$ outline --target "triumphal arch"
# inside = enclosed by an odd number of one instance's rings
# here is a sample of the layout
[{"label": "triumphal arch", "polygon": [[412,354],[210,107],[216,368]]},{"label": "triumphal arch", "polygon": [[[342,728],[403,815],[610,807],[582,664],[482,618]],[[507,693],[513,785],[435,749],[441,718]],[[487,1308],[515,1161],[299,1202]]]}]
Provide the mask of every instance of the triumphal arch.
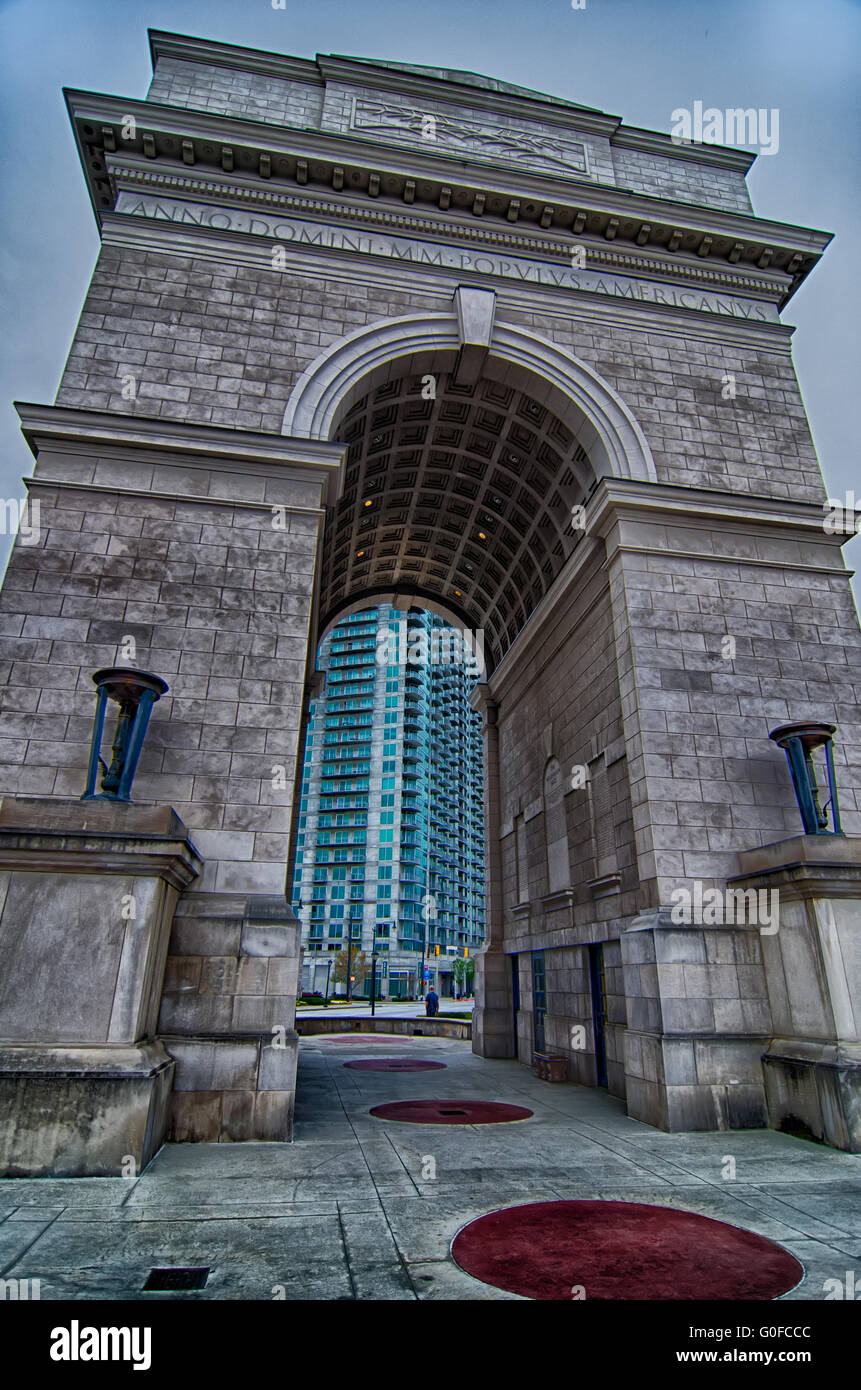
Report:
[{"label": "triumphal arch", "polygon": [[[488,943],[480,963],[473,1047],[486,1058],[562,1057],[569,1081],[607,1086],[637,1119],[672,1130],[780,1126],[850,1149],[859,1148],[859,633],[838,531],[823,526],[825,492],[792,364],[785,309],[828,245],[828,234],[757,217],[744,181],[754,154],[631,127],[614,115],[474,74],[332,55],[305,60],[158,32],[150,35],[155,76],[145,101],[69,90],[67,105],[102,244],[55,403],[18,405],[34,458],[28,533],[17,540],[2,593],[4,678],[0,822],[0,1092],[8,1115],[2,1172],[116,1172],[146,1162],[164,1138],[285,1139],[292,1133],[298,928],[285,900],[285,870],[295,850],[297,769],[319,634],[363,600],[419,603],[482,635],[487,669],[472,698],[485,723]],[[93,760],[94,671],[116,667],[152,671],[170,686],[154,705],[131,803],[81,798]],[[804,830],[777,725],[836,725],[833,745],[842,819]]]}]

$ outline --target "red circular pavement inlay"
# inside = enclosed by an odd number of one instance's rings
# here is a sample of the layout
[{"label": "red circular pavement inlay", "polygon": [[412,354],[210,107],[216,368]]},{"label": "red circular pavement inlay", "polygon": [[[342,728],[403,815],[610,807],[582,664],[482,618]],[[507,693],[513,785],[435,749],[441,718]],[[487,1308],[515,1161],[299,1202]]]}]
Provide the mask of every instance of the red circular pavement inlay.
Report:
[{"label": "red circular pavement inlay", "polygon": [[747,1230],[689,1212],[650,1205],[598,1200],[571,1200],[522,1205],[493,1212],[470,1223],[459,1232],[452,1245],[453,1258],[462,1269],[491,1286],[537,1300],[771,1300],[793,1288],[802,1278],[803,1268],[785,1249]]},{"label": "red circular pavement inlay", "polygon": [[381,1059],[365,1059],[347,1062],[342,1065],[347,1068],[367,1071],[388,1072],[410,1072],[430,1070],[445,1069],[447,1065],[440,1062],[426,1061],[410,1058],[385,1058]]},{"label": "red circular pavement inlay", "polygon": [[466,1125],[505,1123],[529,1118],[533,1112],[520,1106],[486,1101],[462,1100],[408,1100],[381,1105],[373,1108],[369,1112],[379,1118],[410,1123]]}]

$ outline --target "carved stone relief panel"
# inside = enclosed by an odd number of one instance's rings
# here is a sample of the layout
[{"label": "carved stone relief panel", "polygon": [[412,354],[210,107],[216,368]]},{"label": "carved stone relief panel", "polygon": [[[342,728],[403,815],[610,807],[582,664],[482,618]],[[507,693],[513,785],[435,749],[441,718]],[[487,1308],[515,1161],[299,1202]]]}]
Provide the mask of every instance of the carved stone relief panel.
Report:
[{"label": "carved stone relief panel", "polygon": [[396,101],[356,97],[353,106],[351,128],[358,132],[371,132],[378,137],[428,148],[445,148],[489,162],[519,164],[548,172],[588,176],[590,172],[586,144],[560,133],[500,125],[487,120],[477,120],[445,114],[438,110],[426,112]]}]

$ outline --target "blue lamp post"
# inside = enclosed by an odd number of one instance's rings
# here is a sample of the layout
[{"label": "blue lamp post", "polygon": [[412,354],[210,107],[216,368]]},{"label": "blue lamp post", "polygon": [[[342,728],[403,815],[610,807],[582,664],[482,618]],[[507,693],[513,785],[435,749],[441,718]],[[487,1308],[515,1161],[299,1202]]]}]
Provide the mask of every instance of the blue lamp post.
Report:
[{"label": "blue lamp post", "polygon": [[[86,790],[81,800],[100,799],[127,802],[131,800],[130,792],[153,705],[169,688],[166,682],[151,673],[127,668],[104,668],[94,673],[92,679],[97,688],[97,702],[92,733]],[[119,706],[110,767],[100,756],[100,752],[108,699],[114,700]],[[96,781],[100,765],[103,770],[100,793],[96,791]]]},{"label": "blue lamp post", "polygon": [[[833,737],[837,726],[827,723],[802,721],[779,726],[769,732],[769,738],[785,751],[806,835],[842,835],[833,758]],[[824,807],[819,805],[819,791],[812,754],[818,747],[823,747],[827,773],[829,798]],[[828,830],[828,813],[830,807],[833,829]]]}]

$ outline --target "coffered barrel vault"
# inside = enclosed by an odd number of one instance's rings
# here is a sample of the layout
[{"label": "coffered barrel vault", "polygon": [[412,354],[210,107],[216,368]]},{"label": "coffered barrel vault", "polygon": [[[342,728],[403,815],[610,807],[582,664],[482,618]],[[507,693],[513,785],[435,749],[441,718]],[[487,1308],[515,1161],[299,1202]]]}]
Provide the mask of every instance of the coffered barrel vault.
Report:
[{"label": "coffered barrel vault", "polygon": [[[85,896],[62,886],[83,860],[34,861],[47,818],[79,833],[93,703],[91,673],[127,652],[171,686],[154,710],[135,793],[174,812],[172,840],[190,878],[151,915],[139,1014],[158,1023],[104,1059],[109,1040],[61,1026],[53,1042],[22,1036],[23,1020],[69,1011],[59,992],[29,1012],[0,992],[0,1079],[18,1106],[10,1163],[31,1171],[111,1171],[128,1147],[118,1113],[134,1114],[141,1156],[166,1132],[180,1139],[286,1138],[292,1130],[298,933],[285,897],[305,723],[319,637],[362,603],[420,604],[485,635],[486,675],[471,698],[484,717],[487,943],[479,964],[473,1047],[486,1058],[557,1053],[573,1082],[608,1085],[636,1118],[672,1129],[794,1124],[845,1148],[858,1148],[859,1025],[854,1013],[861,801],[859,631],[838,535],[823,529],[824,487],[793,367],[786,308],[829,244],[829,234],[756,216],[744,181],[753,154],[629,127],[617,116],[473,73],[333,55],[299,59],[159,32],[150,34],[155,76],[145,100],[68,90],[66,100],[102,243],[55,404],[18,407],[37,465],[28,486],[42,518],[35,538],[18,538],[0,598],[7,693],[0,719],[0,819],[12,873],[49,873],[64,940],[89,960]],[[799,817],[782,753],[767,737],[776,724],[805,719],[832,722],[845,838],[839,851],[796,844]],[[673,922],[676,893],[741,880],[779,882],[792,903],[790,930],[770,947],[754,922]],[[98,1143],[33,1125],[32,1089],[48,1069],[69,1115],[74,1099],[106,1117]],[[27,979],[21,932],[0,919],[0,978]],[[99,1088],[109,1071],[126,1100],[112,1109]],[[103,851],[117,881],[130,862],[122,847]]]},{"label": "coffered barrel vault", "polygon": [[[579,516],[600,475],[655,477],[654,463],[642,433],[623,403],[585,367],[546,342],[494,323],[495,297],[491,291],[459,288],[450,315],[394,319],[381,328],[358,331],[312,365],[298,382],[285,413],[284,430],[340,438],[348,447],[343,489],[326,532],[322,612],[326,623],[358,593],[403,593],[443,602],[469,626],[487,630],[489,655],[494,665],[518,634],[583,534]],[[408,360],[411,376],[395,375]]]},{"label": "coffered barrel vault", "polygon": [[488,380],[461,388],[441,374],[435,400],[422,400],[421,379],[397,378],[364,397],[342,417],[337,432],[348,444],[345,490],[336,507],[324,554],[323,612],[333,613],[355,594],[405,585],[410,592],[445,599],[463,611],[470,627],[486,629],[495,662],[510,645],[564,564],[581,532],[572,530],[572,508],[585,500],[596,481],[587,456],[563,423],[530,395]]}]

